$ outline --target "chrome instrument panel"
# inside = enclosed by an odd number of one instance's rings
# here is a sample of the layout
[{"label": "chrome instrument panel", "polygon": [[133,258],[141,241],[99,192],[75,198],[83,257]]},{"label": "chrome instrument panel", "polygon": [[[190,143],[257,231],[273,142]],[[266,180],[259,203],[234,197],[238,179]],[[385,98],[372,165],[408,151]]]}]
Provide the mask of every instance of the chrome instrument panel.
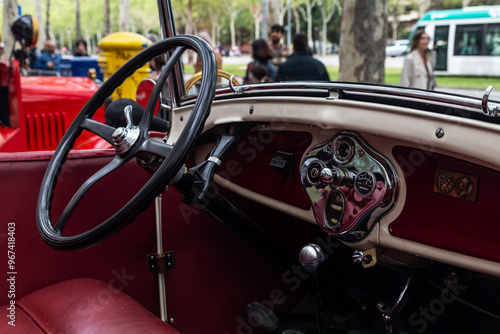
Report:
[{"label": "chrome instrument panel", "polygon": [[301,178],[302,184],[311,202],[316,221],[323,230],[348,242],[355,242],[364,239],[373,228],[380,218],[390,211],[396,200],[398,189],[398,179],[394,168],[388,160],[369,146],[364,140],[354,133],[350,132],[341,132],[329,141],[311,150],[306,156],[301,166]]}]

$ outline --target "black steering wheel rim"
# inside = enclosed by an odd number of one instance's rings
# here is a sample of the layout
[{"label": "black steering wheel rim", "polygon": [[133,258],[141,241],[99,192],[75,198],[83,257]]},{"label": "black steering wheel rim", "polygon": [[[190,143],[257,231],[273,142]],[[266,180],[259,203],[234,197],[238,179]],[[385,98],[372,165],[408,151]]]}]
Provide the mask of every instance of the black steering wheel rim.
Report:
[{"label": "black steering wheel rim", "polygon": [[[209,45],[200,38],[190,35],[179,35],[156,43],[136,55],[114,73],[98,90],[82,109],[66,132],[58,146],[48,166],[42,182],[38,198],[36,214],[38,231],[45,242],[53,248],[64,250],[75,250],[89,247],[102,241],[115,234],[125,226],[132,222],[138,214],[145,210],[157,196],[161,193],[182,167],[194,144],[196,139],[202,132],[205,122],[209,115],[211,104],[215,95],[216,81],[216,64],[213,52]],[[63,165],[76,140],[83,130],[82,124],[93,116],[96,111],[121,83],[147,62],[157,56],[175,48],[192,49],[198,53],[202,62],[204,72],[200,92],[191,114],[170,153],[150,179],[128,203],[105,221],[88,231],[72,236],[63,236],[60,230],[55,229],[50,216],[51,203],[57,180]],[[141,123],[148,123],[147,117],[151,118],[152,109],[146,111]],[[147,140],[147,133],[141,133],[143,141]],[[156,96],[150,96],[156,100]]]}]

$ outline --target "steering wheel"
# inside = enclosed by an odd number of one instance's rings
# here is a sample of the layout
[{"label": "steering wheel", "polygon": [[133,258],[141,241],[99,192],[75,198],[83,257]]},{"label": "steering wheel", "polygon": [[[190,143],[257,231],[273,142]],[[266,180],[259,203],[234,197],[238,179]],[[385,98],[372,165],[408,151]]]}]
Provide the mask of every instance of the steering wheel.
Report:
[{"label": "steering wheel", "polygon": [[[214,54],[209,45],[200,38],[190,35],[179,35],[156,43],[136,55],[114,73],[96,92],[79,113],[60,142],[47,168],[39,193],[36,212],[38,230],[44,241],[53,248],[64,250],[75,250],[89,247],[105,240],[133,221],[137,215],[146,209],[180,171],[197,138],[201,133],[211,108],[217,82],[217,70]],[[85,193],[97,182],[137,156],[146,153],[161,157],[163,161],[156,171],[141,189],[121,208],[109,218],[95,227],[79,234],[68,236],[62,235],[62,231],[77,205],[82,199]],[[199,94],[191,114],[175,144],[171,145],[149,139],[148,131],[158,98],[162,87],[177,62],[186,49],[192,49],[200,55],[204,73]],[[109,163],[85,181],[69,202],[55,224],[51,223],[50,211],[52,199],[57,180],[63,165],[76,140],[84,129],[100,136],[115,147],[115,156]],[[123,81],[146,63],[155,57],[169,51],[173,52],[162,72],[148,102],[144,113],[138,125],[133,124],[130,115],[126,116],[128,121],[127,127],[114,128],[91,119],[96,111]]]}]

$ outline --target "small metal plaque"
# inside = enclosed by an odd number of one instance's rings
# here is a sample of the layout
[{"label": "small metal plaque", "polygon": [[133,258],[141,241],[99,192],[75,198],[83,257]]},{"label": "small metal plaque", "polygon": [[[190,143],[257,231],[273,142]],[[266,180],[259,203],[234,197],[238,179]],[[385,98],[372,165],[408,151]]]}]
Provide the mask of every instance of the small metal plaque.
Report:
[{"label": "small metal plaque", "polygon": [[274,154],[270,163],[270,168],[277,171],[290,174],[293,173],[293,169],[294,157],[292,153],[282,152],[279,151]]},{"label": "small metal plaque", "polygon": [[475,202],[477,197],[478,177],[454,172],[440,169],[437,169],[435,175],[434,192],[469,201]]}]

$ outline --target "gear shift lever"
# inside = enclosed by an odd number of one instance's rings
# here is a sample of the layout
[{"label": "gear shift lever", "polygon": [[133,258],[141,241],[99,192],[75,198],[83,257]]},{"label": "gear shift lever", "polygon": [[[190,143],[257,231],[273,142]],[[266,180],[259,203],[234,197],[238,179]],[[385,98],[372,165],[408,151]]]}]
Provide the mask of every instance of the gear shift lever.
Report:
[{"label": "gear shift lever", "polygon": [[299,254],[299,260],[302,266],[307,272],[311,273],[311,277],[313,286],[313,291],[316,310],[317,321],[318,331],[319,334],[326,334],[326,329],[324,323],[323,309],[321,296],[319,282],[319,277],[317,273],[317,269],[325,259],[325,254],[321,247],[315,244],[310,243],[304,246],[301,250]]}]

